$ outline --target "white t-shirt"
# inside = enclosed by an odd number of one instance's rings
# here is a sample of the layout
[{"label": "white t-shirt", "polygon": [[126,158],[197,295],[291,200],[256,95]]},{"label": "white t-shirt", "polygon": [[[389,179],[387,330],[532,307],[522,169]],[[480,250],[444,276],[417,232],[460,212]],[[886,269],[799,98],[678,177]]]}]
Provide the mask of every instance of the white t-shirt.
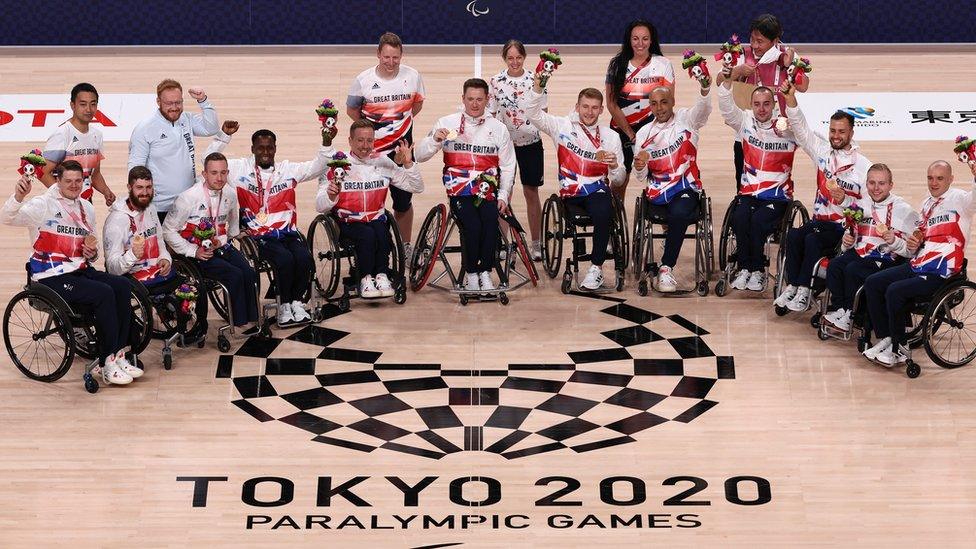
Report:
[{"label": "white t-shirt", "polygon": [[[528,121],[524,109],[526,98],[526,92],[533,88],[533,72],[526,69],[521,76],[515,77],[509,75],[506,69],[498,74],[492,77],[489,82],[490,89],[488,111],[496,118],[503,122],[510,132],[514,146],[525,146],[538,142],[540,138],[539,130]],[[543,90],[542,109],[547,106],[547,90]]]},{"label": "white t-shirt", "polygon": [[384,152],[395,149],[397,141],[403,139],[411,128],[413,119],[412,110],[415,104],[424,100],[425,90],[421,77],[415,69],[401,64],[396,76],[390,79],[384,79],[377,74],[375,66],[361,72],[352,82],[347,99],[347,106],[361,111],[363,117],[372,122],[375,129],[375,142],[374,147],[377,152]]},{"label": "white t-shirt", "polygon": [[60,164],[67,160],[74,160],[80,163],[83,169],[84,180],[80,198],[91,202],[93,193],[91,181],[91,175],[98,167],[103,157],[103,137],[100,130],[90,125],[88,133],[80,133],[69,120],[61,124],[58,128],[48,139],[43,151],[44,158],[54,163]]}]

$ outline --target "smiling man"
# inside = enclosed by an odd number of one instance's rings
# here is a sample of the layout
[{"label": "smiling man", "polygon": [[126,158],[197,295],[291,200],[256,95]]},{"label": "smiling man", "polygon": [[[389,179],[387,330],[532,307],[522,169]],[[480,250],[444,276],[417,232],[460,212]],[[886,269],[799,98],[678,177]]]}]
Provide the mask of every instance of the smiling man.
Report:
[{"label": "smiling man", "polygon": [[84,182],[80,197],[91,203],[94,189],[104,196],[106,205],[111,206],[116,198],[106,183],[100,169],[100,164],[103,157],[103,136],[99,129],[91,126],[97,112],[99,95],[94,86],[88,83],[79,83],[72,88],[70,98],[71,118],[63,123],[58,128],[48,139],[44,148],[43,157],[51,164],[40,179],[47,188],[55,183],[54,172],[58,165],[67,160],[75,160],[83,167]]},{"label": "smiling man", "polygon": [[158,110],[134,128],[129,143],[128,170],[138,166],[145,166],[154,174],[156,182],[154,203],[162,222],[178,195],[194,185],[196,172],[194,136],[213,136],[220,130],[216,111],[202,88],[190,88],[188,92],[201,108],[201,114],[184,112],[183,88],[179,82],[166,78],[157,87],[157,100]]},{"label": "smiling man", "polygon": [[125,356],[125,350],[129,345],[130,321],[132,313],[130,306],[131,286],[125,278],[98,271],[91,265],[98,258],[98,242],[94,234],[96,223],[93,204],[80,198],[84,183],[84,168],[76,160],[63,161],[54,176],[55,183],[41,195],[25,201],[32,188],[30,177],[23,177],[17,182],[14,193],[7,201],[0,212],[0,221],[6,225],[23,226],[28,228],[33,251],[28,264],[31,280],[47,286],[72,306],[79,305],[90,309],[94,317],[102,376],[105,383],[123,385],[142,375],[142,370],[129,363]]},{"label": "smiling man", "polygon": [[[269,263],[274,270],[276,287],[281,303],[278,309],[277,324],[282,327],[309,322],[311,318],[303,299],[310,286],[315,267],[307,245],[300,237],[297,226],[296,188],[299,183],[316,178],[323,173],[330,158],[328,154],[336,129],[327,130],[323,127],[320,147],[316,158],[305,162],[294,162],[276,159],[277,137],[271,130],[259,129],[251,135],[251,156],[228,160],[228,184],[236,191],[244,233],[255,240],[261,258]],[[207,154],[222,151],[239,127],[236,121],[225,121],[219,134],[208,149]]]}]

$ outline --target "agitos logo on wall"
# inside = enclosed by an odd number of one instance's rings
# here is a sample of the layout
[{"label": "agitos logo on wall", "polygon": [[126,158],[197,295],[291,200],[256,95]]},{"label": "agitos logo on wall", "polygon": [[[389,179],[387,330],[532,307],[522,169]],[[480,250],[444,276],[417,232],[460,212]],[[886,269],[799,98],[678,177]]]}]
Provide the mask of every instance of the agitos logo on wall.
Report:
[{"label": "agitos logo on wall", "polygon": [[[46,140],[55,128],[71,117],[68,94],[9,94],[0,96],[0,141],[9,142],[33,142]],[[100,94],[98,109],[93,123],[99,125],[105,141],[128,141],[134,127],[157,109],[155,94]]]},{"label": "agitos logo on wall", "polygon": [[[650,435],[657,425],[691,423],[719,403],[709,396],[715,385],[735,380],[734,358],[715,355],[703,338],[710,332],[677,314],[662,315],[617,300],[600,310],[616,328],[599,333],[610,343],[606,348],[570,351],[549,363],[510,363],[503,369],[459,370],[428,363],[391,363],[383,360],[381,351],[336,347],[349,333],[311,325],[283,339],[249,340],[233,355],[221,356],[215,377],[230,380],[238,397],[232,403],[259,422],[286,424],[311,434],[310,442],[356,452],[390,451],[433,461],[461,452],[489,452],[506,461],[550,453],[606,451]],[[506,498],[503,482],[487,474],[443,480],[436,476],[325,476],[298,482],[282,477],[253,477],[230,489],[241,492],[244,506],[277,509],[294,503],[329,508],[337,500],[357,508],[369,508],[377,494],[389,492],[406,507],[415,508],[444,490],[427,490],[436,483],[446,483],[451,507],[479,507],[478,514],[248,514],[245,529],[360,529],[459,528],[521,529],[536,524],[530,514],[549,528],[611,527],[646,528],[696,528],[702,524],[699,514],[676,512],[712,504],[700,494],[712,482],[722,482],[726,501],[735,505],[762,505],[772,500],[771,484],[760,476],[743,476],[707,480],[694,475],[671,476],[654,480],[628,475],[608,475],[593,486],[567,475],[546,476],[529,481],[538,488],[526,513],[494,515],[486,511]],[[580,507],[600,503],[613,506],[661,505],[650,511],[599,516],[544,512],[553,507]],[[192,506],[207,507],[209,490],[225,490],[230,476],[180,476],[176,481],[192,483]],[[265,359],[261,374],[253,375],[253,358]],[[245,374],[237,375],[233,362],[243,356]],[[281,345],[289,358],[269,358]],[[327,315],[336,316],[340,311],[329,305]],[[485,496],[472,499],[466,489]],[[295,356],[304,348],[307,357]]]}]

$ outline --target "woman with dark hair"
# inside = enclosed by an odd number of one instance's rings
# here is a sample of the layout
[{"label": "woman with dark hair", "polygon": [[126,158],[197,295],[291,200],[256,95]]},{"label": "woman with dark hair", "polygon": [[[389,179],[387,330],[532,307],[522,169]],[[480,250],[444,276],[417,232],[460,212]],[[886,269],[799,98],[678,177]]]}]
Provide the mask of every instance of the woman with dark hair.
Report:
[{"label": "woman with dark hair", "polygon": [[[509,39],[500,51],[507,68],[489,79],[490,87],[488,113],[502,122],[508,130],[513,141],[520,178],[525,199],[531,239],[530,253],[533,261],[541,261],[541,223],[542,213],[539,191],[544,182],[544,150],[539,130],[528,121],[525,111],[526,93],[533,85],[533,71],[525,68],[526,49],[520,40]],[[547,92],[543,89],[542,107],[545,111]]]},{"label": "woman with dark hair", "polygon": [[652,91],[661,86],[674,87],[674,69],[672,64],[662,53],[658,34],[651,22],[641,19],[629,23],[624,35],[620,51],[610,61],[606,77],[606,88],[607,106],[612,118],[611,128],[618,132],[623,145],[624,163],[628,175],[622,186],[614,190],[623,198],[633,163],[633,143],[637,130],[654,119],[649,100]]}]

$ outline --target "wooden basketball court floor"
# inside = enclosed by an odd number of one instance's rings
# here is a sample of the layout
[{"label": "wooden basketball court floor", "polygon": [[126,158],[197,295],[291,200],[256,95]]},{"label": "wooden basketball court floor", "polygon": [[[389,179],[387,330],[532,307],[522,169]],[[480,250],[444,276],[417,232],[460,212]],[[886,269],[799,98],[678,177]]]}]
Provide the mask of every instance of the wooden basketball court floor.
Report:
[{"label": "wooden basketball court floor", "polygon": [[[637,297],[633,277],[611,301],[560,294],[558,280],[543,279],[538,287],[512,292],[510,306],[484,302],[463,307],[449,295],[428,288],[409,295],[406,305],[353,303],[352,311],[305,330],[276,331],[272,342],[236,342],[231,354],[221,358],[211,338],[205,350],[176,350],[174,370],[162,371],[158,341],[143,355],[147,375],[128,387],[105,387],[90,396],[80,383],[81,361],[56,384],[33,383],[0,357],[0,547],[185,545],[379,547],[747,546],[972,546],[976,532],[976,369],[941,370],[922,356],[923,376],[914,380],[864,361],[851,343],[819,341],[804,315],[774,316],[769,297],[735,292],[726,297]],[[150,93],[164,76],[205,87],[221,119],[237,119],[243,128],[227,151],[247,155],[247,135],[263,126],[278,132],[278,159],[311,159],[319,136],[312,110],[324,96],[343,102],[351,77],[376,61],[370,48],[16,49],[0,51],[2,93],[65,93],[76,81],[91,81],[103,93]],[[946,47],[935,51],[802,48],[816,63],[811,91],[971,91],[976,78],[974,49]],[[460,84],[475,68],[473,48],[408,48],[403,61],[423,73],[428,97],[415,124],[420,135],[459,104]],[[925,193],[925,168],[932,159],[952,159],[949,142],[861,142],[867,157],[892,166],[896,191],[916,206]],[[716,236],[733,191],[731,131],[723,125],[716,105],[702,136],[699,157],[706,189],[713,199]],[[565,63],[551,83],[551,113],[568,113],[581,86],[601,86],[610,48],[566,48]],[[5,301],[21,288],[28,243],[23,229],[3,228],[0,291]],[[415,198],[415,232],[431,206],[445,201],[437,158],[421,167],[428,190]],[[102,168],[115,193],[123,197],[127,143],[109,142]],[[809,203],[813,195],[813,164],[801,151],[796,158],[797,198]],[[7,193],[13,189],[16,156],[41,143],[1,143]],[[314,182],[299,189],[300,225],[313,219]],[[480,70],[487,77],[503,68],[494,46],[484,48]],[[679,69],[678,105],[690,105],[694,88]],[[548,139],[546,196],[555,190],[555,159]],[[679,270],[689,274],[692,246],[685,245]],[[513,206],[524,222],[524,201],[517,187]],[[970,179],[953,160],[961,187]],[[678,47],[665,52],[679,66]]]}]

